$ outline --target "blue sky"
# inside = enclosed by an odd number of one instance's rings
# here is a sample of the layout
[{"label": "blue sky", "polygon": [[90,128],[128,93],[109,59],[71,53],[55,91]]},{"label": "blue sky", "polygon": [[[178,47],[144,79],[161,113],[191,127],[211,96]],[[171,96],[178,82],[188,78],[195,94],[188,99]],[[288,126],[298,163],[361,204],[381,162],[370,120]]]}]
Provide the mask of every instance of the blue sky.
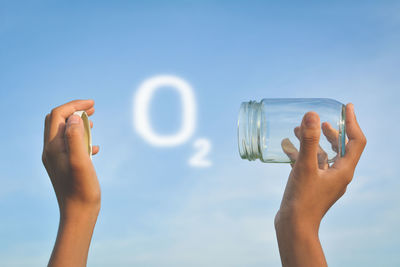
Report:
[{"label": "blue sky", "polygon": [[[327,97],[354,103],[358,119],[368,139],[368,144],[345,196],[329,211],[322,223],[320,236],[330,266],[399,266],[400,185],[397,158],[400,85],[400,4],[394,1],[158,1],[0,1],[0,110],[2,117],[0,168],[0,266],[42,266],[46,264],[55,239],[58,223],[58,208],[53,190],[41,161],[44,116],[54,107],[72,99],[91,98],[95,100],[93,143],[101,146],[101,152],[93,159],[102,188],[102,207],[93,238],[88,266],[276,266],[280,264],[273,223],[290,169],[288,165],[242,161],[238,154],[236,140],[236,121],[240,102],[271,97]],[[133,125],[133,98],[140,84],[146,79],[161,74],[175,75],[187,81],[193,88],[197,106],[197,122],[194,134],[183,144],[175,147],[161,148],[150,145],[135,132]],[[179,97],[174,90],[159,90],[152,99],[150,111],[152,127],[160,134],[172,134],[179,129],[182,110]],[[197,152],[193,145],[198,138],[206,138],[212,145],[207,157],[213,164],[207,168],[194,168],[187,161]]]}]

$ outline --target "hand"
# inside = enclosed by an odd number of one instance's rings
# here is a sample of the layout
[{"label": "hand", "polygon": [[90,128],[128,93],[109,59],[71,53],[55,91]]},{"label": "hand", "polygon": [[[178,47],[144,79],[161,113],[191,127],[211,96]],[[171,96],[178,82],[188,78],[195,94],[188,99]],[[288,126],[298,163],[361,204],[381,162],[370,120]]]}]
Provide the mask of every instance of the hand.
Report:
[{"label": "hand", "polygon": [[[296,157],[286,187],[280,207],[275,218],[275,226],[283,265],[292,266],[317,266],[326,265],[325,259],[318,238],[319,225],[324,215],[335,202],[345,193],[347,186],[352,180],[355,168],[366,144],[366,139],[357,122],[352,104],[347,104],[346,109],[346,132],[349,140],[347,144],[344,157],[340,157],[329,167],[324,157],[324,153],[319,146],[320,130],[321,132],[319,117],[315,112],[310,112],[305,115],[297,133],[300,139],[300,151],[296,154],[295,150],[291,149],[292,157]],[[323,130],[325,135],[329,138],[334,138],[333,128],[324,123]],[[331,139],[331,144],[338,141]]]},{"label": "hand", "polygon": [[[77,207],[87,207],[100,208],[100,187],[94,167],[85,147],[84,138],[84,128],[82,119],[76,115],[71,115],[77,110],[85,110],[89,117],[94,113],[94,101],[90,100],[75,100],[55,108],[47,115],[45,120],[44,141],[42,160],[52,183],[55,191],[59,206],[61,216],[67,215]],[[93,146],[93,154],[97,154],[99,150],[99,146]],[[90,121],[92,128],[94,122]]]},{"label": "hand", "polygon": [[[57,199],[60,211],[60,223],[57,238],[49,264],[49,266],[85,266],[91,238],[100,207],[100,201],[101,197],[100,188],[96,173],[93,165],[88,153],[84,138],[84,128],[82,119],[76,115],[72,115],[75,111],[85,110],[89,117],[94,113],[94,100],[75,100],[55,108],[47,115],[45,120],[44,141],[42,160],[52,183]],[[99,146],[93,146],[93,154],[97,154],[99,150]],[[90,121],[91,127],[93,127],[92,121]]]},{"label": "hand", "polygon": [[[323,122],[322,127],[323,133],[327,139],[330,143],[333,151],[339,154],[339,132],[334,128],[327,122]],[[297,149],[290,140],[289,138],[282,139],[281,145],[282,149],[290,159],[292,168],[294,165],[294,163],[297,159],[299,153]],[[322,148],[319,144],[317,156],[318,160],[318,165],[320,169],[325,169],[329,168],[328,155]],[[295,135],[299,141],[300,139],[300,127],[296,127],[294,130]],[[338,154],[331,160],[336,161]],[[347,144],[347,137],[344,143]]]}]

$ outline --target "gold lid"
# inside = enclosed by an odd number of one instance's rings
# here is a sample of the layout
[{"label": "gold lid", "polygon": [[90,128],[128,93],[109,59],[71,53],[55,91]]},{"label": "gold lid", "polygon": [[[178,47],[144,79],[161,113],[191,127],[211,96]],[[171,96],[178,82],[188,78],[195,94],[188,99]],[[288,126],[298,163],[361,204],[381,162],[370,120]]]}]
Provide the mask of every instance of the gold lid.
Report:
[{"label": "gold lid", "polygon": [[85,145],[87,148],[88,153],[91,159],[92,159],[92,144],[91,135],[90,122],[87,113],[84,111],[77,111],[73,113],[75,114],[73,115],[77,115],[81,117],[83,121],[85,133]]}]

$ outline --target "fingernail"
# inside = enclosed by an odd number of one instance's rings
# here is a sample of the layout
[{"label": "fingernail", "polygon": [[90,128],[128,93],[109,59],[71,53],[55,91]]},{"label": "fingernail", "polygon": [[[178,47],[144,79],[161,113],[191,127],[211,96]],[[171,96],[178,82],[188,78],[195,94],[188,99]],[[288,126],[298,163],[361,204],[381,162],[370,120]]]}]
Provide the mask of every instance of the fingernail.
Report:
[{"label": "fingernail", "polygon": [[317,119],[313,116],[309,116],[311,115],[307,116],[306,115],[305,122],[305,126],[308,128],[316,128],[318,125],[319,127]]},{"label": "fingernail", "polygon": [[73,115],[68,118],[68,123],[67,121],[68,125],[76,124],[79,124],[80,117],[76,115]]}]

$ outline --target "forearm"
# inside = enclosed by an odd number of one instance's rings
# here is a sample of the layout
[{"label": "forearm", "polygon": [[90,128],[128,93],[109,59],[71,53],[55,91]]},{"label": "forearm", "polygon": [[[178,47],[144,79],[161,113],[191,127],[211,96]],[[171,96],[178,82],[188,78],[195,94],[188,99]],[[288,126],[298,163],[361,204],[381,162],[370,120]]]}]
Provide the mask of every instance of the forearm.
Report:
[{"label": "forearm", "polygon": [[97,219],[99,208],[92,208],[88,209],[80,209],[77,213],[72,212],[65,214],[61,214],[58,232],[56,241],[48,266],[54,267],[71,266],[78,266],[76,267],[86,266],[88,252],[94,228]]},{"label": "forearm", "polygon": [[324,254],[318,236],[318,226],[312,226],[303,222],[300,220],[276,218],[275,226],[282,266],[287,267],[314,267],[327,266]]}]

